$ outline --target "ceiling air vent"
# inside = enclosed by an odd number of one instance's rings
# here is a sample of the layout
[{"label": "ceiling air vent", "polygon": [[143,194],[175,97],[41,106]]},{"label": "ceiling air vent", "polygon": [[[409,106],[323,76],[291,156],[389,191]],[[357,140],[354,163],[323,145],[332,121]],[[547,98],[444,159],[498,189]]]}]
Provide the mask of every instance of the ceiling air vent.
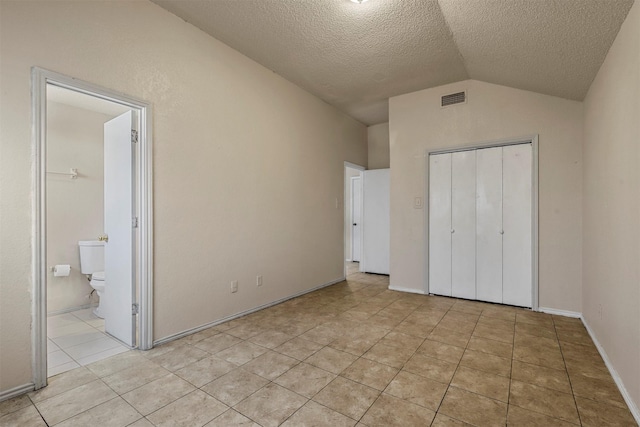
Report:
[{"label": "ceiling air vent", "polygon": [[462,91],[462,92],[455,93],[447,95],[442,96],[441,99],[441,107],[445,107],[453,105],[462,103],[466,103],[466,91]]}]

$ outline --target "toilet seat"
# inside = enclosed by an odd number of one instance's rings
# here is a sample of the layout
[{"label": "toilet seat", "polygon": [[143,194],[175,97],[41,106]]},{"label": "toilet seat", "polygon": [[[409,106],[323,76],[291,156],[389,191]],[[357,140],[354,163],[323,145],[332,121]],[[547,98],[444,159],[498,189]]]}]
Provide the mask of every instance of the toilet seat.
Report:
[{"label": "toilet seat", "polygon": [[98,292],[103,292],[105,288],[105,275],[104,271],[100,271],[102,272],[97,272],[93,273],[91,278],[90,285]]},{"label": "toilet seat", "polygon": [[104,318],[102,311],[102,307],[103,293],[105,290],[105,271],[99,271],[92,274],[91,277],[90,285],[97,293],[99,297],[99,305],[93,311],[94,314],[100,318]]}]

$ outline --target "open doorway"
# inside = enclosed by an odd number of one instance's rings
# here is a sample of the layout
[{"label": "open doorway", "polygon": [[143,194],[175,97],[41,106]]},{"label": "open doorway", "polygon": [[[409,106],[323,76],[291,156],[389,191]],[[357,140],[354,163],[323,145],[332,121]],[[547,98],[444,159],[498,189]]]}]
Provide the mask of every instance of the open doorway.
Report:
[{"label": "open doorway", "polygon": [[47,377],[135,348],[147,349],[152,347],[151,316],[151,142],[149,133],[150,109],[145,103],[99,87],[48,71],[33,68],[33,88],[36,201],[34,248],[34,382],[37,388],[45,387]]},{"label": "open doorway", "polygon": [[[114,218],[113,206],[131,209],[132,189],[129,184],[117,195],[108,195],[106,190],[113,187],[113,170],[122,169],[122,179],[131,180],[133,170],[112,163],[114,156],[106,156],[106,151],[112,151],[118,140],[107,141],[118,117],[132,114],[132,108],[49,84],[46,88],[47,106],[46,131],[46,211],[47,307],[47,372],[49,377],[127,350],[136,342],[116,332],[106,333],[105,322],[114,323],[114,313],[107,314],[107,299],[127,281],[117,280],[113,276],[131,270],[135,264],[130,248],[124,258],[111,263],[107,272],[105,257],[107,246],[105,235],[124,234],[132,231],[106,225]],[[107,206],[106,197],[111,197],[111,206]],[[115,238],[115,241],[131,240]],[[124,243],[131,248],[130,242]]]},{"label": "open doorway", "polygon": [[365,168],[361,166],[347,162],[345,162],[344,175],[344,192],[345,196],[344,205],[344,247],[345,277],[359,271],[359,265],[362,253],[362,226],[361,222],[362,206],[362,174]]}]

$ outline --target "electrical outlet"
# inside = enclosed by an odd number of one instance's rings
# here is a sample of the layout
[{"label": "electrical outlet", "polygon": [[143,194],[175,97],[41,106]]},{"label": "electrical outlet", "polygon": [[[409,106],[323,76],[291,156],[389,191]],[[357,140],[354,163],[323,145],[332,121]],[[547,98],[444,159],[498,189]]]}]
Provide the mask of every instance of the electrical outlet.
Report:
[{"label": "electrical outlet", "polygon": [[231,291],[232,293],[236,293],[238,290],[238,281],[236,280],[231,282]]},{"label": "electrical outlet", "polygon": [[258,286],[262,286],[263,280],[261,279],[263,279],[261,275],[258,275],[256,279],[256,285]]}]

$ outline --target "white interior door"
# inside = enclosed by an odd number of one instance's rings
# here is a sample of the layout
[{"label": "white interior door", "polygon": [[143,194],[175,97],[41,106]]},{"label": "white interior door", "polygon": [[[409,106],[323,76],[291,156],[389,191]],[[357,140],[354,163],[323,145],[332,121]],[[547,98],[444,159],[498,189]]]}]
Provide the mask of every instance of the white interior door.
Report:
[{"label": "white interior door", "polygon": [[390,178],[389,169],[363,171],[362,191],[363,201],[362,219],[363,227],[362,231],[363,251],[360,270],[371,273],[389,274],[390,230]]},{"label": "white interior door", "polygon": [[351,246],[352,244],[351,252],[352,256],[351,257],[353,262],[360,262],[361,258],[361,235],[362,223],[361,225],[362,192],[361,177],[351,177]]},{"label": "white interior door", "polygon": [[133,218],[135,214],[134,195],[134,145],[132,141],[132,130],[136,128],[137,120],[132,110],[111,120],[104,125],[104,230],[108,238],[105,248],[105,290],[103,299],[106,332],[130,346],[135,346],[135,317],[132,312],[132,306],[135,302],[134,273],[134,239]]},{"label": "white interior door", "polygon": [[429,293],[451,296],[451,179],[451,153],[429,155],[429,287]]},{"label": "white interior door", "polygon": [[452,273],[452,296],[470,299],[476,299],[476,276],[475,272],[476,266],[476,150],[457,152],[452,154],[452,231],[451,255]]},{"label": "white interior door", "polygon": [[531,144],[520,144],[522,145],[504,146],[503,151],[503,297],[503,303],[527,307],[532,307],[532,149]]},{"label": "white interior door", "polygon": [[491,302],[502,303],[502,174],[502,146],[497,148],[481,149],[476,152],[477,167],[476,240],[476,287],[477,299]]}]

